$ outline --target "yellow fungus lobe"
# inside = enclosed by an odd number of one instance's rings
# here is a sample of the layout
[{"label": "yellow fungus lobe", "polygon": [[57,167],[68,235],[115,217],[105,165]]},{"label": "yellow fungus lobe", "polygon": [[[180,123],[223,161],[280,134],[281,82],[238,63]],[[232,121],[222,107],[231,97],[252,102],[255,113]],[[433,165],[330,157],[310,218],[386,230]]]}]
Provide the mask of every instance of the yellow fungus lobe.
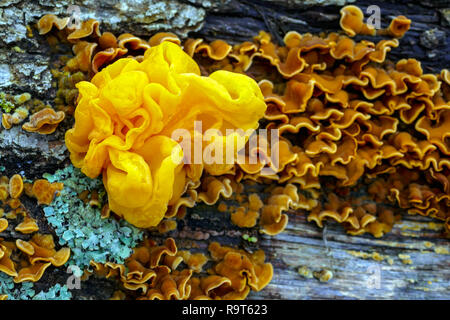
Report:
[{"label": "yellow fungus lobe", "polygon": [[[79,98],[75,113],[75,126],[66,133],[66,144],[71,154],[72,163],[92,179],[102,173],[105,187],[108,194],[109,208],[135,226],[145,228],[158,225],[166,213],[169,204],[178,200],[184,191],[188,172],[186,164],[176,160],[187,156],[173,136],[175,130],[182,129],[190,133],[190,137],[194,137],[195,121],[201,121],[202,127],[198,134],[203,135],[207,129],[218,129],[226,142],[226,129],[256,129],[266,109],[263,96],[256,82],[245,75],[219,70],[206,77],[200,75],[200,70],[196,62],[175,43],[164,41],[162,43],[147,50],[142,63],[130,58],[123,58],[103,69],[92,78],[91,82],[83,81],[78,83]],[[210,165],[204,168],[211,174],[220,174],[223,166]]]}]

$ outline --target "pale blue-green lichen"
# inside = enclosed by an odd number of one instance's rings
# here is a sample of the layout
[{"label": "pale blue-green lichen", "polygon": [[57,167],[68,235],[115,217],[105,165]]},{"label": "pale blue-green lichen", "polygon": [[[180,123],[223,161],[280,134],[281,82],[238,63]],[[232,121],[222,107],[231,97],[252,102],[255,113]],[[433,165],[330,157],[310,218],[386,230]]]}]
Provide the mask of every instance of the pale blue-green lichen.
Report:
[{"label": "pale blue-green lichen", "polygon": [[9,300],[69,300],[73,297],[66,285],[61,286],[60,284],[56,284],[55,286],[51,287],[46,291],[41,291],[36,294],[33,282],[24,282],[19,284],[15,284],[12,277],[9,276],[2,272],[0,272],[0,295],[7,295]]},{"label": "pale blue-green lichen", "polygon": [[12,277],[0,271],[0,295],[7,295],[9,300],[28,300],[35,295],[35,291],[33,288],[33,282],[25,282],[15,285]]},{"label": "pale blue-green lichen", "polygon": [[125,259],[131,255],[133,249],[143,239],[143,231],[131,225],[124,220],[117,221],[111,218],[102,219],[100,214],[101,208],[93,207],[79,199],[78,195],[85,190],[93,191],[98,190],[100,202],[105,194],[101,179],[91,179],[87,177],[78,169],[70,165],[64,169],[56,171],[54,175],[44,173],[44,177],[51,182],[64,182],[64,187],[59,196],[55,197],[51,205],[44,207],[44,213],[48,222],[54,229],[59,239],[59,245],[70,247],[72,254],[66,265],[76,265],[82,270],[89,266],[91,260],[102,263],[109,261],[119,263],[123,263]]},{"label": "pale blue-green lichen", "polygon": [[61,286],[60,284],[56,284],[56,285],[48,289],[48,291],[42,291],[35,295],[32,299],[35,300],[69,300],[73,297],[66,285]]}]

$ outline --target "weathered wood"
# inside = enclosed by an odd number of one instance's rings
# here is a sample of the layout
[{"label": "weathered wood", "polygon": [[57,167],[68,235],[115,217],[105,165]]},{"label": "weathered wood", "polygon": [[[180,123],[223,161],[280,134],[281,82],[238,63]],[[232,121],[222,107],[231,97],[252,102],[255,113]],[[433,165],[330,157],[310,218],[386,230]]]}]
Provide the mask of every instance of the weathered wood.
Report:
[{"label": "weathered wood", "polygon": [[[264,291],[250,295],[256,299],[278,298],[285,299],[450,299],[450,271],[449,242],[441,237],[443,226],[437,222],[437,228],[427,219],[408,216],[403,216],[403,222],[395,226],[392,232],[380,239],[375,239],[371,236],[353,236],[345,235],[342,227],[335,224],[327,226],[326,231],[306,222],[304,216],[296,216],[291,214],[288,228],[281,234],[275,237],[264,237],[260,244],[274,265],[275,273],[273,280]],[[328,282],[321,283],[316,278],[306,279],[299,275],[297,271],[300,266],[305,266],[314,271],[327,269],[333,272],[333,278]],[[374,283],[378,273],[380,277],[379,288]],[[373,257],[381,256],[382,261],[377,261]],[[322,238],[326,237],[326,245]]]},{"label": "weathered wood", "polygon": [[[231,0],[224,3],[221,7],[207,14],[204,26],[197,32],[191,32],[189,36],[196,36],[206,38],[211,40],[219,38],[234,42],[244,41],[248,40],[262,30],[270,32],[274,40],[281,42],[285,33],[292,30],[301,33],[314,33],[339,31],[340,7],[336,6],[305,6],[296,1],[284,1],[270,0],[262,1],[240,0]],[[399,15],[404,15],[412,20],[411,28],[400,41],[400,46],[389,53],[388,58],[394,61],[404,58],[412,57],[421,61],[426,72],[438,72],[450,65],[449,45],[450,41],[449,15],[448,2],[444,1],[408,1],[408,3],[386,0],[364,0],[352,2],[365,12],[368,6],[376,5],[380,7],[381,27],[385,29],[389,24],[391,19]],[[427,45],[420,41],[426,36],[425,31],[438,28],[446,35]],[[381,37],[365,37],[373,41],[378,41]],[[361,39],[358,35],[355,39]]]},{"label": "weathered wood", "polygon": [[[401,222],[395,225],[392,231],[381,238],[375,238],[371,235],[353,236],[346,234],[343,226],[329,221],[324,229],[319,228],[314,223],[306,221],[306,212],[289,212],[289,223],[285,231],[276,236],[258,235],[257,228],[243,229],[231,225],[229,213],[218,212],[216,206],[199,205],[189,210],[185,220],[180,220],[178,230],[167,234],[175,238],[180,248],[203,252],[207,252],[208,244],[213,240],[225,245],[239,246],[250,251],[261,249],[266,253],[266,260],[274,265],[274,277],[270,284],[260,292],[251,292],[248,299],[450,299],[450,243],[443,235],[444,228],[441,222],[425,217],[404,214]],[[333,278],[327,282],[320,282],[316,277],[306,278],[298,273],[299,267],[305,267],[313,273],[328,270],[332,272]],[[241,238],[244,233],[258,237],[257,244],[251,244]],[[163,240],[160,235],[154,234],[152,238]],[[379,273],[379,287],[375,281]]]}]

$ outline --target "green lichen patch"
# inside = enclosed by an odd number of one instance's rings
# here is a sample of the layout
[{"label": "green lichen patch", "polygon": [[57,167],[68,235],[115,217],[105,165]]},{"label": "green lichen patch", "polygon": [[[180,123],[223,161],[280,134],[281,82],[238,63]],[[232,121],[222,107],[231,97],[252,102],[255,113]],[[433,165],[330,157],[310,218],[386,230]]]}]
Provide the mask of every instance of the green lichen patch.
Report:
[{"label": "green lichen patch", "polygon": [[57,107],[62,108],[67,105],[74,106],[78,95],[78,89],[75,87],[77,83],[81,81],[86,80],[86,75],[79,71],[72,74],[66,71],[62,72],[56,69],[52,70],[53,77],[59,80],[57,86],[58,90],[54,102]]},{"label": "green lichen patch", "polygon": [[4,113],[10,113],[13,109],[14,111],[15,106],[12,102],[8,100],[6,95],[4,92],[0,92],[0,107]]},{"label": "green lichen patch", "polygon": [[91,260],[103,263],[109,261],[119,263],[123,263],[125,259],[131,255],[133,248],[143,239],[143,231],[131,225],[124,220],[117,221],[111,218],[101,219],[100,208],[84,202],[77,196],[86,190],[99,192],[99,201],[103,200],[105,193],[101,179],[91,179],[87,177],[78,169],[71,165],[51,175],[46,173],[44,177],[51,182],[64,182],[64,188],[49,206],[44,207],[44,213],[48,222],[54,229],[59,239],[59,245],[71,247],[72,254],[66,265],[76,265],[82,269],[88,267]]},{"label": "green lichen patch", "polygon": [[242,237],[243,239],[252,243],[255,243],[259,240],[254,236],[250,236],[247,234],[243,234]]}]

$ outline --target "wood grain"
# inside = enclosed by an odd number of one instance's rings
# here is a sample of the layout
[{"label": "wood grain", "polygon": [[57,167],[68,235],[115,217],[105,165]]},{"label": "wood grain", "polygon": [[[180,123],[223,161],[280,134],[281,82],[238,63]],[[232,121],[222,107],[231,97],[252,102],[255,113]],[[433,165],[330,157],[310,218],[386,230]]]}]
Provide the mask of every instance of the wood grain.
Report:
[{"label": "wood grain", "polygon": [[[409,216],[404,216],[402,223],[396,225],[390,233],[379,239],[375,239],[371,235],[363,236],[350,236],[345,234],[342,227],[336,224],[329,224],[325,231],[316,227],[313,223],[306,222],[305,217],[291,214],[289,225],[283,233],[274,237],[263,237],[260,245],[274,266],[275,272],[273,280],[263,291],[253,294],[248,298],[261,299],[450,299],[450,269],[449,242],[441,236],[443,225],[429,219]],[[325,269],[332,271],[333,277],[330,281],[323,283],[314,278],[306,279],[297,273],[299,266],[305,266],[314,271]],[[378,271],[380,276],[379,288],[376,288],[376,282],[372,282]],[[384,260],[378,261],[371,257],[377,254]],[[411,264],[407,260],[403,255],[410,256]]]}]

